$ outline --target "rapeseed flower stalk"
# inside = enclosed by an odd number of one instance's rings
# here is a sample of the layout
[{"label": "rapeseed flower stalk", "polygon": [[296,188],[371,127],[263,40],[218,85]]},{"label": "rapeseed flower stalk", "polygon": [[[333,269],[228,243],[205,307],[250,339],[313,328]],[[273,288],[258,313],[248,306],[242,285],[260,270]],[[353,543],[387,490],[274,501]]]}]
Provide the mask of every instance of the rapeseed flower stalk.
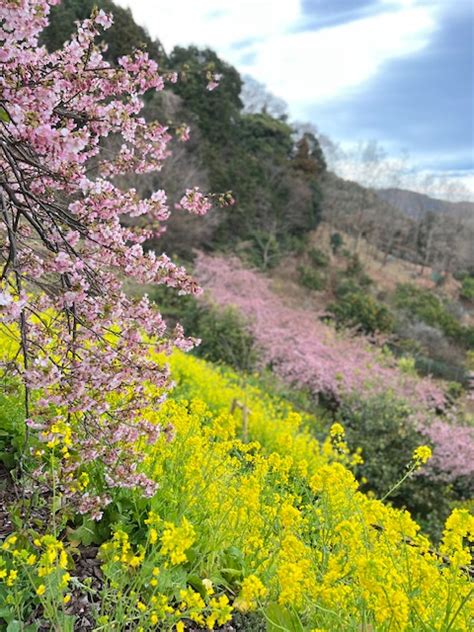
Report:
[{"label": "rapeseed flower stalk", "polygon": [[432,456],[432,452],[430,446],[423,445],[416,448],[413,453],[411,462],[408,464],[406,474],[382,497],[382,501],[386,499],[395,491],[417,470],[427,463]]}]

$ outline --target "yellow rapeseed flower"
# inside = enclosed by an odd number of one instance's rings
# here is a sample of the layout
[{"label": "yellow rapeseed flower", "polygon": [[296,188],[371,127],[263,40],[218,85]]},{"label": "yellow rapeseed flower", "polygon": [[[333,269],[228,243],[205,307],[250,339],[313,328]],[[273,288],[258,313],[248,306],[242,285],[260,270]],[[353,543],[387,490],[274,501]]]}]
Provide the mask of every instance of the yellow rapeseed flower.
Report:
[{"label": "yellow rapeseed flower", "polygon": [[180,527],[170,522],[165,522],[165,528],[161,537],[162,546],[160,551],[162,555],[168,556],[172,564],[176,565],[186,561],[187,559],[185,552],[194,543],[196,536],[193,526],[186,518],[183,518]]},{"label": "yellow rapeseed flower", "polygon": [[257,600],[266,596],[267,590],[259,578],[255,575],[250,575],[244,579],[242,583],[241,591],[235,602],[235,607],[239,610],[243,612],[254,610],[257,606]]},{"label": "yellow rapeseed flower", "polygon": [[432,451],[430,447],[425,445],[421,445],[414,450],[413,455],[413,459],[418,465],[426,464],[428,460],[432,457]]},{"label": "yellow rapeseed flower", "polygon": [[338,422],[336,422],[331,425],[329,433],[331,437],[336,438],[334,437],[342,436],[345,434],[345,430],[343,426]]}]

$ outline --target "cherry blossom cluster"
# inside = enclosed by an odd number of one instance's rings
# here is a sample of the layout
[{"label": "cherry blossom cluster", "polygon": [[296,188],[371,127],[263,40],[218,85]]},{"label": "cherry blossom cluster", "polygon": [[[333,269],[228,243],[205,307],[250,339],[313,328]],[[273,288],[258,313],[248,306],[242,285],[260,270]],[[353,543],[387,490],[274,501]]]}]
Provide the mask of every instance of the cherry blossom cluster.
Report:
[{"label": "cherry blossom cluster", "polygon": [[[119,59],[115,67],[105,61],[97,37],[112,24],[112,16],[101,10],[82,22],[63,48],[51,54],[37,42],[48,21],[49,10],[58,0],[5,0],[0,7],[0,218],[0,327],[17,342],[17,354],[2,369],[23,383],[28,440],[38,461],[33,480],[49,485],[48,463],[54,458],[61,494],[98,519],[109,498],[106,490],[115,487],[138,487],[151,496],[157,486],[139,471],[139,441],[154,442],[163,434],[170,438],[173,430],[155,425],[142,412],[161,404],[171,383],[166,365],[150,359],[150,351],[167,354],[174,348],[189,349],[193,344],[179,325],[171,332],[149,298],[131,299],[123,291],[124,282],[168,285],[183,294],[200,292],[196,282],[166,256],[143,250],[144,241],[161,233],[170,209],[165,191],[159,190],[142,200],[135,190],[123,190],[116,184],[116,176],[159,170],[169,154],[170,129],[154,121],[149,123],[140,114],[145,92],[163,90],[166,81],[176,82],[176,74],[161,74],[156,62],[141,50]],[[202,216],[210,207],[210,200],[196,188],[185,193],[178,207]],[[86,463],[91,473],[97,472],[96,486],[85,490],[76,482]],[[105,153],[104,138],[117,139],[118,151]],[[186,141],[189,129],[182,126],[176,136]]]}]

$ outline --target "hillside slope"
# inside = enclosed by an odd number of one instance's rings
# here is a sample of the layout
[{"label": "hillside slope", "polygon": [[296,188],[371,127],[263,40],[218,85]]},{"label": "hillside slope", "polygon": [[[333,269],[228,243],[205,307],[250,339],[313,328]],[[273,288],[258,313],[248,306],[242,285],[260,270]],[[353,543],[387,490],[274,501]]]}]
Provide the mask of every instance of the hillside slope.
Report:
[{"label": "hillside slope", "polygon": [[392,205],[407,214],[407,216],[420,219],[429,212],[454,216],[461,215],[474,216],[474,203],[465,201],[457,202],[452,202],[428,196],[428,195],[408,190],[396,188],[387,188],[385,189],[376,189],[376,193],[379,197]]}]

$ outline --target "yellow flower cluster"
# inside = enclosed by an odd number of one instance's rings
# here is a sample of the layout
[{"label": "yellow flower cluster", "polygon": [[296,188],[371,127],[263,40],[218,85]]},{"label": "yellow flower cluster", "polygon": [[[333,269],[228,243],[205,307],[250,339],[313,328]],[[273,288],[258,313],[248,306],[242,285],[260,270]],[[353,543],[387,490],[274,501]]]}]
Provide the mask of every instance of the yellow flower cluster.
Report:
[{"label": "yellow flower cluster", "polygon": [[[177,433],[173,443],[159,443],[149,451],[145,463],[160,482],[162,498],[179,495],[179,503],[194,529],[193,546],[198,547],[203,576],[209,575],[209,559],[218,573],[234,571],[227,578],[238,592],[233,606],[245,612],[272,603],[289,612],[296,610],[304,629],[345,630],[365,626],[386,630],[439,629],[439,622],[447,620],[453,630],[469,630],[473,607],[467,598],[470,588],[464,569],[468,563],[467,533],[474,530],[466,512],[454,513],[448,522],[441,556],[433,553],[433,548],[408,514],[363,495],[347,465],[354,461],[344,446],[344,428],[338,423],[332,427],[329,440],[320,445],[311,434],[309,420],[252,387],[242,387],[237,375],[216,370],[200,360],[178,353],[172,357],[172,374],[178,384],[175,397],[166,403],[158,417],[172,423]],[[421,463],[428,459],[428,448],[419,447],[415,458]],[[447,574],[446,558],[453,570]],[[166,517],[166,506],[158,512]]]},{"label": "yellow flower cluster", "polygon": [[423,445],[416,448],[413,453],[413,460],[416,465],[420,466],[427,463],[427,462],[432,456],[432,451],[430,447],[425,445]]},{"label": "yellow flower cluster", "polygon": [[20,607],[25,581],[31,584],[38,599],[45,596],[49,588],[54,588],[54,595],[64,606],[70,599],[70,595],[64,593],[70,582],[71,576],[67,569],[70,563],[63,543],[50,535],[46,535],[34,538],[32,543],[27,541],[24,535],[20,536],[13,534],[4,540],[0,548],[2,552],[0,559],[0,582],[4,582],[6,587],[11,589],[6,596],[0,592],[5,599],[5,603],[13,606]]},{"label": "yellow flower cluster", "polygon": [[103,544],[101,548],[101,556],[105,559],[109,559],[113,562],[118,562],[126,567],[135,568],[139,567],[143,561],[145,553],[145,548],[141,545],[137,551],[134,550],[130,542],[129,535],[122,530],[118,529],[114,533],[112,540]]},{"label": "yellow flower cluster", "polygon": [[169,557],[171,564],[176,565],[186,561],[186,550],[190,548],[195,540],[195,532],[193,526],[184,517],[179,527],[170,522],[164,522],[164,530],[161,539],[161,554]]},{"label": "yellow flower cluster", "polygon": [[242,612],[253,610],[256,608],[258,600],[264,598],[267,594],[267,590],[260,579],[254,575],[250,575],[243,580],[240,593],[235,603],[235,607]]},{"label": "yellow flower cluster", "polygon": [[[146,514],[134,519],[132,526],[116,523],[110,540],[101,545],[105,589],[100,619],[113,630],[124,626],[145,632],[161,629],[182,632],[190,625],[212,629],[231,620],[233,610],[277,612],[280,621],[297,621],[287,629],[338,631],[369,629],[387,632],[433,630],[470,631],[474,612],[468,575],[469,545],[474,540],[474,518],[466,510],[456,509],[447,521],[441,548],[437,553],[408,514],[361,493],[349,466],[353,459],[344,442],[344,428],[335,423],[326,442],[319,443],[312,433],[315,421],[294,411],[289,404],[266,395],[231,372],[216,369],[193,357],[176,352],[171,358],[172,376],[178,387],[157,413],[146,409],[142,414],[151,423],[174,426],[175,440],[136,445],[143,455],[139,468],[159,484],[159,491],[148,503]],[[35,600],[49,595],[48,573],[55,568],[65,575],[68,557],[60,542],[45,535],[34,549],[22,554],[22,566],[33,554]],[[0,579],[14,588],[24,568],[12,565],[16,543],[12,536],[2,545],[8,561],[0,561]],[[415,450],[414,461],[422,463],[428,458],[428,447]]]}]

